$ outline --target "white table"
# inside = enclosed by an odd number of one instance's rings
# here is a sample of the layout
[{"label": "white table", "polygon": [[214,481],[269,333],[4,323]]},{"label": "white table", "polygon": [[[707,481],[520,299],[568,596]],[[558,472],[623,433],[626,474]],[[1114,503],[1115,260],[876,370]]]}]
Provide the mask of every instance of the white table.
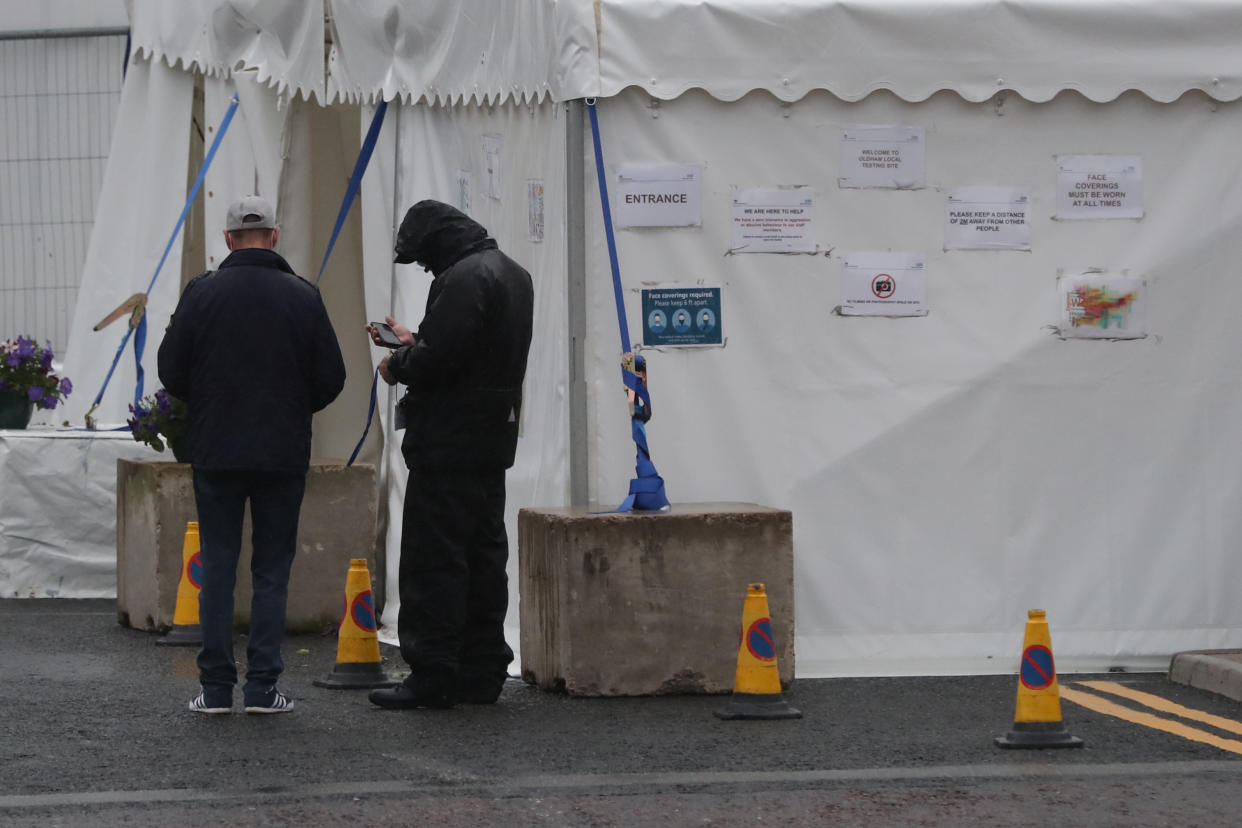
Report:
[{"label": "white table", "polygon": [[166,457],[134,439],[128,431],[92,431],[35,427],[24,430],[0,430],[0,598],[110,598],[116,596],[116,484],[118,459],[152,460]]}]

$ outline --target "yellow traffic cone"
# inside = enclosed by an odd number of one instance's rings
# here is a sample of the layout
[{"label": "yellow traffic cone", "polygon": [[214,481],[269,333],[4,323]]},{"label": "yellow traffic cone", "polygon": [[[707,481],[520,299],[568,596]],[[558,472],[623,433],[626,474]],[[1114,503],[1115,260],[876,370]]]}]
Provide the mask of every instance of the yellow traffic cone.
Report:
[{"label": "yellow traffic cone", "polygon": [[167,634],[156,641],[156,645],[187,646],[199,646],[203,642],[199,622],[199,594],[201,589],[202,569],[198,523],[191,520],[187,525],[183,543],[182,562],[173,622],[173,626]]},{"label": "yellow traffic cone", "polygon": [[772,633],[765,587],[762,583],[749,584],[744,604],[733,696],[727,705],[713,714],[719,718],[727,720],[740,719],[780,719],[801,718],[801,712],[787,704],[782,696],[775,644]]},{"label": "yellow traffic cone", "polygon": [[336,665],[327,678],[314,680],[314,686],[339,689],[362,689],[394,686],[397,682],[386,675],[381,667],[374,602],[366,559],[351,559],[346,581],[345,608],[338,632],[338,652]]},{"label": "yellow traffic cone", "polygon": [[1044,610],[1030,610],[1026,626],[1023,651],[1020,665],[1015,717],[1013,729],[1006,734],[995,738],[995,745],[1004,748],[1046,748],[1083,747],[1083,740],[1067,733],[1062,722],[1059,691],[1052,652],[1049,629]]}]

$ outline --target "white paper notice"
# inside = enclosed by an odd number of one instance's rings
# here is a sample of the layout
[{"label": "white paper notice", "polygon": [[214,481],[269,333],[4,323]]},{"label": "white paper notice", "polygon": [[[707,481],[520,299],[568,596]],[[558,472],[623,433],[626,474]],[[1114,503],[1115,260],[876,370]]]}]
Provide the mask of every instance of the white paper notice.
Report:
[{"label": "white paper notice", "polygon": [[1030,250],[1030,230],[1028,222],[1029,193],[1026,189],[983,186],[960,187],[950,192],[946,202],[945,249],[975,249]]},{"label": "white paper notice", "polygon": [[618,181],[615,223],[617,227],[680,227],[701,225],[701,166],[689,164],[621,164],[618,168]]},{"label": "white paper notice", "polygon": [[527,240],[534,242],[542,242],[544,237],[544,188],[542,179],[527,179],[528,231]]},{"label": "white paper notice", "polygon": [[1082,155],[1058,157],[1057,219],[1123,219],[1143,218],[1142,189],[1142,160],[1137,156]]},{"label": "white paper notice", "polygon": [[485,176],[484,187],[485,193],[488,197],[498,200],[503,198],[502,155],[503,139],[498,135],[485,135],[482,139],[482,147],[484,159],[484,170]]},{"label": "white paper notice", "polygon": [[923,255],[910,253],[852,253],[845,256],[843,262],[842,300],[841,314],[851,316],[927,316],[925,259]]},{"label": "white paper notice", "polygon": [[457,207],[464,213],[469,214],[471,205],[471,172],[458,169],[455,173],[455,177],[457,189]]},{"label": "white paper notice", "polygon": [[1059,331],[1065,337],[1082,338],[1122,339],[1141,338],[1145,336],[1145,302],[1146,282],[1144,278],[1123,273],[1094,272],[1059,276],[1057,282],[1061,315]]},{"label": "white paper notice", "polygon": [[925,129],[921,127],[883,126],[863,126],[848,127],[842,132],[839,186],[843,188],[867,188],[920,189],[925,187]]},{"label": "white paper notice", "polygon": [[814,198],[806,188],[758,188],[735,191],[732,204],[732,253],[762,253],[815,252],[816,246],[814,235]]}]

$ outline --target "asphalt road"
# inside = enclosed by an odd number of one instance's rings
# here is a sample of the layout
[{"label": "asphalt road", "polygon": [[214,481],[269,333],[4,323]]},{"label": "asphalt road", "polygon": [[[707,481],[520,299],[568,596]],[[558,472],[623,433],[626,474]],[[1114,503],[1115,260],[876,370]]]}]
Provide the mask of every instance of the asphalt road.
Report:
[{"label": "asphalt road", "polygon": [[[1075,750],[1007,751],[992,743],[1013,724],[1015,676],[799,680],[785,697],[805,714],[799,721],[725,722],[711,715],[728,697],[569,698],[510,681],[499,705],[439,711],[383,711],[370,705],[364,692],[314,688],[336,662],[335,638],[302,636],[286,640],[284,689],[299,707],[289,715],[208,717],[189,713],[185,705],[197,689],[194,649],[156,647],[153,636],[117,625],[112,601],[0,600],[0,825],[78,826],[115,825],[458,825],[679,826],[683,825],[1222,826],[1239,824],[1236,792],[1242,780],[1242,704],[1150,674],[1061,675],[1066,691],[1106,700],[1136,714],[1133,722],[1062,698],[1064,723],[1086,746]],[[1119,695],[1135,691],[1155,695],[1167,709]],[[386,666],[400,672],[399,658],[385,646]]]}]

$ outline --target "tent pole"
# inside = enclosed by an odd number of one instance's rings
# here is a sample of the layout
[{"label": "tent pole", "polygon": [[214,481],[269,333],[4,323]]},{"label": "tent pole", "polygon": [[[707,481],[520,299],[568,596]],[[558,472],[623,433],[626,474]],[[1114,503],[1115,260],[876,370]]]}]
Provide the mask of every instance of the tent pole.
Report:
[{"label": "tent pole", "polygon": [[587,387],[585,373],[586,305],[585,273],[586,269],[585,220],[585,166],[584,153],[585,129],[584,124],[585,112],[583,100],[567,101],[566,134],[566,199],[567,267],[567,308],[568,330],[569,473],[570,505],[587,506],[589,498],[588,469]]}]

